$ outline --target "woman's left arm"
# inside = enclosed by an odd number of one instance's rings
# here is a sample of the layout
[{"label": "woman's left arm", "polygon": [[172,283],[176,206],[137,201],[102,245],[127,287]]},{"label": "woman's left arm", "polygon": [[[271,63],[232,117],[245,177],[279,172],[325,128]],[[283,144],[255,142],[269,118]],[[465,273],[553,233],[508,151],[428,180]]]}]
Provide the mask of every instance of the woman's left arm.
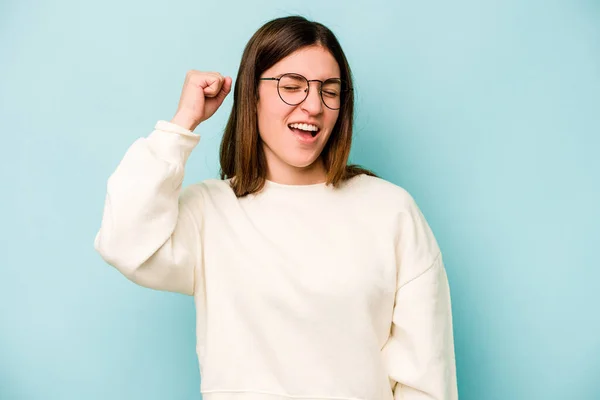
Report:
[{"label": "woman's left arm", "polygon": [[387,365],[390,377],[395,382],[394,391],[394,400],[458,400],[455,364],[451,308],[450,296],[447,278],[440,253],[435,260],[422,274],[401,286],[397,291],[390,336],[382,351]]},{"label": "woman's left arm", "polygon": [[393,386],[394,400],[458,400],[451,306],[449,285],[440,250],[429,226],[413,199],[409,197],[408,206],[399,219],[399,227],[397,241],[397,253],[398,275],[394,306],[389,338],[381,351]]}]

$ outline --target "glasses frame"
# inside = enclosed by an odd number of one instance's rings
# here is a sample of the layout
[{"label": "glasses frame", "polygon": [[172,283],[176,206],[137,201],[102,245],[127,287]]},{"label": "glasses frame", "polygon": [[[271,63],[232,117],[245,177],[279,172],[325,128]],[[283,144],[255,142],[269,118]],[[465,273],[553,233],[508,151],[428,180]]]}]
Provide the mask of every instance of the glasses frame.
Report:
[{"label": "glasses frame", "polygon": [[[319,82],[319,94],[322,102],[328,109],[335,110],[340,110],[342,106],[342,101],[341,99],[342,93],[352,91],[353,89],[347,86],[347,82],[340,78],[330,78],[324,81],[318,80],[317,79],[309,80],[301,74],[295,73],[285,73],[278,77],[271,77],[259,78],[259,81],[277,81],[277,91],[280,98],[285,104],[292,106],[296,106],[300,104],[305,101],[308,96],[310,92],[310,82]],[[283,77],[288,75],[292,75],[300,77],[304,79],[307,83],[307,87],[305,96],[299,103],[293,104],[286,102],[283,98],[280,91],[280,82]],[[339,80],[342,86],[340,93],[340,108],[333,108],[327,105],[323,97],[322,90],[322,84],[332,79]]]}]

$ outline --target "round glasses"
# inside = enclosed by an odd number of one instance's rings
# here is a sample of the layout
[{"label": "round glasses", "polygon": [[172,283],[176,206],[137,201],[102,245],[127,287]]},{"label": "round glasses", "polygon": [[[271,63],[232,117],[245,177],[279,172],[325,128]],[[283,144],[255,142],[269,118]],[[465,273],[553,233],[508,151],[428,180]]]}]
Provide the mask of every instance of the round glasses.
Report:
[{"label": "round glasses", "polygon": [[279,77],[261,78],[258,80],[271,80],[278,81],[277,87],[279,96],[283,102],[291,106],[295,106],[300,104],[308,97],[310,86],[310,82],[320,82],[319,93],[324,105],[328,108],[334,110],[340,110],[342,103],[342,96],[343,92],[351,90],[344,81],[338,78],[331,78],[324,81],[318,80],[309,80],[300,74],[290,73],[286,73]]}]

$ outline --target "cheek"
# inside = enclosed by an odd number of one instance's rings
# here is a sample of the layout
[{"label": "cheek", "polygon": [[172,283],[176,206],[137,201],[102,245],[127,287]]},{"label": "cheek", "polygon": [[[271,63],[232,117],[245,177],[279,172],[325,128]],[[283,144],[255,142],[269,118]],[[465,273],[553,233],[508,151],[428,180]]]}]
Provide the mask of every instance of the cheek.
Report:
[{"label": "cheek", "polygon": [[292,108],[283,103],[279,98],[272,98],[272,96],[268,96],[262,98],[257,105],[257,112],[260,136],[268,136],[275,131],[279,132],[282,126],[284,126],[286,119],[291,112]]},{"label": "cheek", "polygon": [[332,130],[333,130],[339,116],[339,111],[329,113],[326,117],[325,122],[325,123],[328,127],[330,132]]}]

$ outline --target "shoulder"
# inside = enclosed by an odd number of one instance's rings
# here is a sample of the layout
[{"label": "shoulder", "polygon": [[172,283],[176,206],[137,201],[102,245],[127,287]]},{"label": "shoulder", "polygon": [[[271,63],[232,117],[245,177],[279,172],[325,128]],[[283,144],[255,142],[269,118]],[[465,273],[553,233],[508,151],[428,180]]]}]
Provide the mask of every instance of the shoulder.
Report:
[{"label": "shoulder", "polygon": [[368,204],[375,205],[384,209],[398,211],[414,209],[417,205],[414,198],[408,190],[401,186],[381,178],[363,174],[355,177],[350,180],[347,185],[348,189],[356,196]]},{"label": "shoulder", "polygon": [[219,179],[208,179],[201,182],[197,183],[198,189],[203,191],[207,193],[223,193],[221,192],[229,193],[233,193],[230,184],[230,179],[223,180]]},{"label": "shoulder", "polygon": [[182,189],[181,198],[183,202],[189,202],[194,203],[200,201],[204,201],[211,198],[218,198],[235,196],[229,184],[229,179],[225,180],[215,179],[209,179],[191,184]]},{"label": "shoulder", "polygon": [[361,175],[353,184],[355,196],[359,199],[362,210],[368,210],[369,217],[382,227],[389,226],[397,240],[418,243],[422,250],[432,258],[440,251],[437,242],[425,216],[412,195],[408,190],[400,186],[380,178],[365,175]]}]

